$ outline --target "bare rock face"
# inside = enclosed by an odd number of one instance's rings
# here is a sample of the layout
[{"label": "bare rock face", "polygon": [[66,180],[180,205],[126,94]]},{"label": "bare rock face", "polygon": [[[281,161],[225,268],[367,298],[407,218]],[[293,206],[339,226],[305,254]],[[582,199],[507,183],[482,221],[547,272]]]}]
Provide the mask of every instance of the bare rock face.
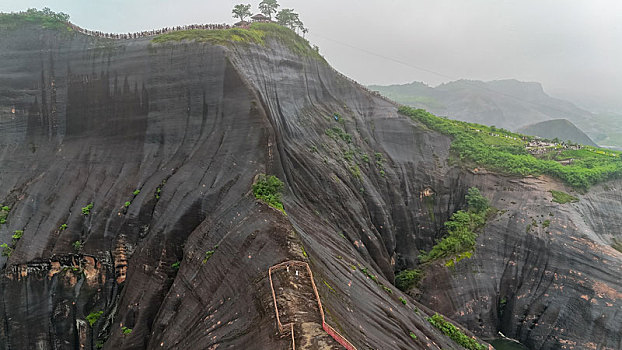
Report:
[{"label": "bare rock face", "polygon": [[619,236],[620,201],[611,200],[618,197],[619,181],[596,187],[581,197],[578,203],[559,204],[552,202],[549,189],[571,191],[549,179],[536,179],[512,180],[489,174],[474,177],[473,184],[483,189],[491,197],[493,206],[504,209],[490,221],[479,237],[475,255],[470,259],[463,260],[452,269],[439,265],[433,266],[426,274],[419,299],[428,306],[462,322],[465,326],[480,335],[493,335],[498,331],[520,341],[531,349],[588,349],[593,348],[620,349],[622,339],[619,332],[622,283],[616,277],[620,268],[621,254],[610,246],[613,236]]},{"label": "bare rock face", "polygon": [[[450,140],[398,114],[393,104],[368,92],[334,71],[317,55],[296,53],[288,43],[269,37],[264,45],[240,43],[226,47],[194,42],[152,43],[148,38],[114,41],[38,29],[34,26],[0,34],[0,203],[10,207],[6,225],[0,225],[0,243],[10,243],[14,230],[24,230],[9,257],[0,257],[0,349],[47,349],[70,348],[291,349],[291,335],[278,331],[267,268],[287,260],[306,260],[312,269],[327,322],[359,349],[459,348],[457,344],[429,324],[426,317],[438,310],[483,337],[502,331],[535,349],[586,348],[620,348],[620,281],[616,278],[622,255],[609,247],[618,230],[621,193],[618,182],[595,188],[574,204],[551,204],[548,189],[562,187],[551,179],[519,179],[465,170],[449,163]],[[464,204],[464,193],[475,185],[501,210],[480,235],[474,257],[460,262],[454,270],[435,265],[428,268],[417,300],[393,287],[394,271],[417,265],[419,249],[429,249],[443,233],[443,222]],[[295,320],[294,339],[299,349],[340,348],[320,330],[317,305],[308,302],[309,287],[283,278],[275,291],[287,318]],[[250,189],[257,173],[275,174],[285,182],[285,215],[255,200]]]}]

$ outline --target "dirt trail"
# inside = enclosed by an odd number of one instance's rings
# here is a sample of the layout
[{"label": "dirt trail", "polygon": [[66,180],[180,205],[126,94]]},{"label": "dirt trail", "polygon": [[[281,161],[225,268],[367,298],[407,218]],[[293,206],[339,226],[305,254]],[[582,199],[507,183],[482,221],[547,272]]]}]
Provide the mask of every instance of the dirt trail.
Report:
[{"label": "dirt trail", "polygon": [[289,323],[294,323],[294,337],[296,349],[330,349],[341,350],[344,348],[322,329],[322,319],[316,297],[311,282],[311,277],[304,266],[291,266],[272,271],[272,278],[280,320],[285,329]]}]

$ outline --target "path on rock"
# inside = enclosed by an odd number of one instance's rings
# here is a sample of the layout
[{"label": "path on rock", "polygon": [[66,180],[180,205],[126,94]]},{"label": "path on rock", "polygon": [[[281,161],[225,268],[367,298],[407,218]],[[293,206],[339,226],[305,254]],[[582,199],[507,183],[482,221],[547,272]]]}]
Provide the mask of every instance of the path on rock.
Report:
[{"label": "path on rock", "polygon": [[278,322],[282,332],[290,336],[291,323],[293,324],[295,349],[316,349],[343,350],[342,346],[323,329],[323,322],[319,304],[313,287],[312,276],[305,263],[295,262],[288,262],[274,266],[270,271],[276,310],[278,317]]}]

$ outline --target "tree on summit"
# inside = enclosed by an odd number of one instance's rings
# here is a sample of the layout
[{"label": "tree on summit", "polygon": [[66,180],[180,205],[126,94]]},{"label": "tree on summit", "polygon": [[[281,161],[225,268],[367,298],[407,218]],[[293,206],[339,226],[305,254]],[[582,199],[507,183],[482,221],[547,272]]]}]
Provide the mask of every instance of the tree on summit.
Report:
[{"label": "tree on summit", "polygon": [[277,13],[277,9],[280,5],[278,4],[276,0],[264,0],[259,3],[259,8],[261,13],[268,17],[271,21],[272,19],[272,15],[273,13]]},{"label": "tree on summit", "polygon": [[302,22],[299,18],[299,14],[292,9],[283,9],[277,13],[276,18],[277,21],[280,25],[288,27],[293,30],[297,30],[299,29],[306,33],[306,29]]},{"label": "tree on summit", "polygon": [[299,14],[295,13],[293,9],[283,9],[277,13],[276,16],[276,22],[283,26],[286,26],[292,29],[295,28],[296,22],[299,21]]},{"label": "tree on summit", "polygon": [[244,18],[247,17],[251,16],[251,12],[250,11],[251,6],[250,4],[244,5],[246,4],[237,4],[239,5],[235,5],[232,11],[233,17],[236,18],[240,18],[241,21],[244,21]]},{"label": "tree on summit", "polygon": [[[50,9],[51,8],[45,7],[40,11],[42,15],[64,22],[68,22],[70,17],[70,16],[62,12],[55,13]],[[31,13],[32,12],[37,13],[36,9],[28,9],[27,13]]]}]

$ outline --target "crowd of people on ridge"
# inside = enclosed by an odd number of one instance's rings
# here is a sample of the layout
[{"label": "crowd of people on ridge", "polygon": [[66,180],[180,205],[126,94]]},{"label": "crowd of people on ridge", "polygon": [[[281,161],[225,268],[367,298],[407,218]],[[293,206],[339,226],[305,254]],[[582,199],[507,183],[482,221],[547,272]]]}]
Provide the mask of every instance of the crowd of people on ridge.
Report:
[{"label": "crowd of people on ridge", "polygon": [[93,31],[84,29],[74,24],[69,23],[70,27],[77,32],[96,37],[112,39],[134,39],[142,37],[147,37],[159,35],[177,31],[182,31],[196,29],[212,30],[225,29],[229,29],[232,27],[227,24],[199,24],[187,25],[172,27],[166,27],[161,29],[131,33],[106,33],[99,31]]},{"label": "crowd of people on ridge", "polygon": [[[110,39],[134,39],[144,37],[150,37],[177,31],[182,31],[195,29],[212,30],[230,29],[235,26],[227,24],[196,24],[161,28],[161,29],[137,32],[133,33],[106,33],[99,31],[95,31],[84,29],[70,22],[68,24],[73,30],[91,36]],[[395,102],[383,96],[378,91],[373,91],[362,85],[356,81],[346,76],[335,70],[335,72],[343,78],[378,97],[382,98],[395,105]],[[246,27],[243,24],[242,27]]]}]

